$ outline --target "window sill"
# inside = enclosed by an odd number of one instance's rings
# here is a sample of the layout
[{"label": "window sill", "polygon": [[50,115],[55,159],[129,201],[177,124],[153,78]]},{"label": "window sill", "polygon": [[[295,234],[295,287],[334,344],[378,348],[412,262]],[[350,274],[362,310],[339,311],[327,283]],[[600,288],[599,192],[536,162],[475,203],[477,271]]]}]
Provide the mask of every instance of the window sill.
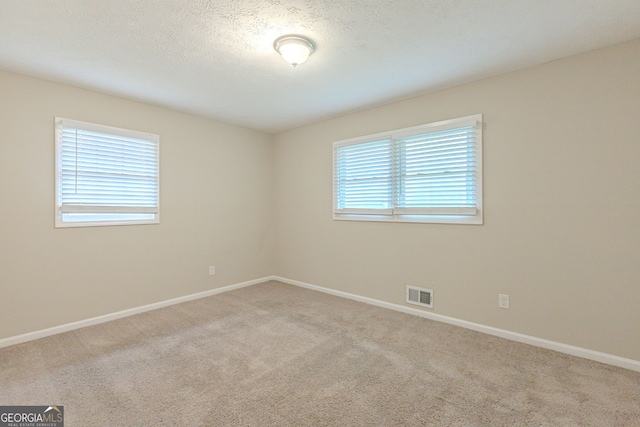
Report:
[{"label": "window sill", "polygon": [[397,223],[423,223],[446,224],[456,224],[479,225],[483,225],[483,217],[481,212],[473,216],[441,215],[370,215],[348,214],[333,214],[333,220],[346,221],[386,222]]}]

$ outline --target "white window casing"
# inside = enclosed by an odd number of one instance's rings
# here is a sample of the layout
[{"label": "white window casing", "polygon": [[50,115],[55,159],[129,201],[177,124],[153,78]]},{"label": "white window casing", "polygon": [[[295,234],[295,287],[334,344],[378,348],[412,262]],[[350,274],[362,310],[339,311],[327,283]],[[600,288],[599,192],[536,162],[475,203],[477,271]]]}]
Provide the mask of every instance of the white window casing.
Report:
[{"label": "white window casing", "polygon": [[482,114],[470,116],[356,138],[333,142],[334,219],[346,220],[417,222],[477,224],[483,224],[482,187]]},{"label": "white window casing", "polygon": [[55,227],[66,227],[144,224],[159,224],[159,135],[140,132],[55,117],[56,167]]}]

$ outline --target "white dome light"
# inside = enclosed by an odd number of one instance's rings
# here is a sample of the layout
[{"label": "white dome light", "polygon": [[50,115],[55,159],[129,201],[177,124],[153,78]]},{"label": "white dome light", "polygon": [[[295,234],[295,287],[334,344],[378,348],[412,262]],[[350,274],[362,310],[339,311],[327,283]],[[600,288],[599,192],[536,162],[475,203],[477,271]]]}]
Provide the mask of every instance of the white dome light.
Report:
[{"label": "white dome light", "polygon": [[274,49],[280,53],[282,57],[294,67],[306,61],[315,48],[311,40],[299,35],[286,35],[280,37],[274,41]]}]

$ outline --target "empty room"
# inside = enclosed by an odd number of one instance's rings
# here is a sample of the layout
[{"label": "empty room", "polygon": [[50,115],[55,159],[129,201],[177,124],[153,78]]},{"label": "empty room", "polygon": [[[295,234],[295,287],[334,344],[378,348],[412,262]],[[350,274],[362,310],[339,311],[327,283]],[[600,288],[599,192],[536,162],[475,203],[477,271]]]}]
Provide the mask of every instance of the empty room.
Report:
[{"label": "empty room", "polygon": [[640,20],[638,0],[449,1],[313,0],[0,0],[0,426],[640,426]]}]

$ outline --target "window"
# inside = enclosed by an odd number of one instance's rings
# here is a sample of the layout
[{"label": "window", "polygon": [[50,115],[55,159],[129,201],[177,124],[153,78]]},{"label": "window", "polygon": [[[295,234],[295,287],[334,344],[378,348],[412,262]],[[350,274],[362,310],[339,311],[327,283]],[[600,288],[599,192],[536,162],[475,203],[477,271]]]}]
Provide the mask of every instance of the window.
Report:
[{"label": "window", "polygon": [[336,142],[333,144],[334,156],[334,219],[353,220],[482,224],[483,220],[482,197],[482,114]]},{"label": "window", "polygon": [[150,224],[159,223],[159,136],[155,135],[60,118],[55,118],[56,159],[56,194],[55,227],[66,227],[141,224]]}]

